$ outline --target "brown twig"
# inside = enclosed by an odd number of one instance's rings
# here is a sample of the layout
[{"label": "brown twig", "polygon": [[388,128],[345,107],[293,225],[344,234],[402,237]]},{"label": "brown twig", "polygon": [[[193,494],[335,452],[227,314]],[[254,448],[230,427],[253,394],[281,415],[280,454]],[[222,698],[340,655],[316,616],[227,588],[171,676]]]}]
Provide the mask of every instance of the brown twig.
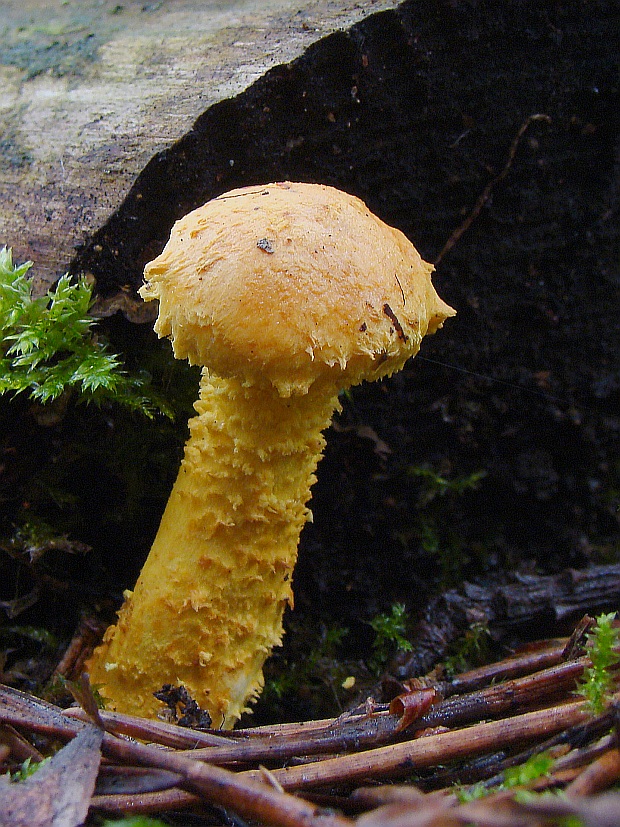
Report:
[{"label": "brown twig", "polygon": [[197,793],[208,802],[232,809],[242,817],[256,819],[277,827],[350,827],[350,820],[321,810],[305,801],[265,784],[260,773],[254,778],[200,762],[189,757],[146,745],[129,742],[108,734],[103,739],[102,749],[105,755],[116,760],[168,770],[181,775],[183,785],[192,792]]},{"label": "brown twig", "polygon": [[72,639],[55,669],[53,674],[71,680],[77,678],[81,675],[87,657],[95,645],[100,641],[105,628],[101,623],[89,617],[83,617]]},{"label": "brown twig", "polygon": [[[122,734],[136,739],[153,742],[165,746],[177,749],[195,749],[199,747],[210,747],[227,745],[231,739],[209,732],[203,732],[163,722],[139,718],[114,712],[100,711],[100,716],[106,731],[116,734]],[[64,711],[64,715],[70,718],[84,721],[88,719],[88,715],[82,708],[73,707]]]},{"label": "brown twig", "polygon": [[[384,711],[369,715],[356,715],[333,722],[323,730],[316,731],[310,736],[289,735],[284,738],[275,736],[252,739],[248,741],[231,743],[224,746],[195,751],[194,756],[214,764],[240,763],[245,764],[263,761],[282,761],[301,755],[315,755],[366,749],[394,741],[401,731],[398,716]],[[452,727],[506,714],[541,702],[573,688],[587,661],[583,659],[560,664],[527,677],[508,681],[465,695],[454,696],[437,704],[427,713],[419,716],[409,728],[409,734],[431,727]]]},{"label": "brown twig", "polygon": [[[220,806],[244,818],[276,827],[373,827],[414,827],[418,824],[446,827],[474,822],[491,827],[532,827],[534,814],[523,808],[510,792],[502,791],[508,767],[525,764],[531,756],[544,751],[556,759],[549,775],[529,783],[531,789],[566,787],[569,796],[566,813],[578,813],[582,796],[609,787],[620,775],[615,728],[617,716],[615,704],[597,718],[588,713],[586,702],[573,700],[574,683],[590,660],[583,653],[583,637],[590,619],[584,619],[573,636],[443,682],[428,677],[410,682],[409,698],[431,699],[433,705],[403,728],[403,721],[385,706],[372,703],[331,720],[253,728],[232,733],[197,732],[162,722],[148,721],[96,710],[88,684],[83,681],[76,694],[87,711],[65,710],[8,687],[0,689],[0,725],[15,727],[19,743],[9,747],[8,761],[16,762],[23,733],[37,733],[70,742],[96,719],[106,730],[100,743],[104,758],[90,806],[111,813],[152,813]],[[410,785],[380,786],[374,796],[354,793],[361,780],[395,782],[414,773],[420,785],[436,792],[415,791]],[[461,805],[450,791],[452,785],[483,781],[487,799]],[[610,800],[600,812],[620,813],[620,801]],[[323,807],[338,808],[340,816]],[[137,743],[126,736],[155,744]]]},{"label": "brown twig", "polygon": [[8,749],[14,760],[22,762],[28,759],[34,762],[40,762],[43,758],[42,753],[38,750],[11,725],[5,724],[0,727],[0,744]]},{"label": "brown twig", "polygon": [[568,786],[566,791],[568,795],[577,796],[592,795],[610,787],[620,779],[620,752],[616,744],[599,758],[591,764]]},{"label": "brown twig", "polygon": [[[320,786],[342,783],[350,784],[362,778],[396,777],[408,774],[413,770],[458,760],[498,748],[516,745],[541,736],[561,731],[583,719],[587,715],[584,702],[573,702],[547,709],[526,713],[509,718],[424,737],[359,753],[327,759],[310,764],[274,770],[274,775],[284,788],[297,790]],[[257,778],[256,771],[248,771],[241,774],[250,778]]]},{"label": "brown twig", "polygon": [[192,811],[204,805],[204,801],[200,795],[180,789],[174,788],[163,791],[135,794],[130,793],[122,794],[95,794],[92,799],[91,805],[94,810],[121,815],[127,813],[138,815],[161,813],[172,810],[179,811]]},{"label": "brown twig", "polygon": [[510,146],[507,160],[502,170],[487,184],[478,198],[473,208],[461,225],[455,229],[435,259],[435,266],[437,266],[445,256],[454,246],[478,216],[489,198],[495,186],[505,178],[511,167],[520,142],[524,134],[533,122],[540,121],[551,123],[549,115],[536,113],[529,116],[520,127]]},{"label": "brown twig", "polygon": [[437,681],[437,688],[445,697],[455,694],[474,691],[488,685],[530,674],[534,672],[554,666],[570,658],[564,657],[568,639],[561,639],[547,643],[534,651],[528,651],[455,675],[450,681]]},{"label": "brown twig", "polygon": [[[122,733],[174,747],[192,748],[194,758],[216,765],[254,765],[260,762],[279,762],[303,755],[308,756],[350,752],[375,747],[394,741],[400,732],[399,718],[385,710],[375,714],[361,714],[345,716],[328,722],[320,729],[314,728],[310,735],[302,728],[292,731],[239,740],[227,739],[207,733],[183,733],[174,737],[179,728],[154,722],[136,721],[133,725],[127,716],[120,716],[113,713],[102,713],[102,719],[107,731]],[[436,705],[427,713],[418,717],[409,728],[409,737],[416,731],[431,727],[458,726],[485,718],[497,717],[540,702],[573,688],[584,667],[585,658],[543,670],[525,678],[512,680],[475,692],[450,698]],[[210,745],[201,748],[201,741]]]},{"label": "brown twig", "polygon": [[[519,753],[513,752],[497,762],[492,773],[487,770],[483,787],[487,789],[500,786],[504,783],[506,770],[525,764],[531,757],[544,753],[556,759],[554,763],[554,773],[563,773],[579,767],[583,760],[578,751],[583,744],[608,732],[614,721],[614,714],[611,710],[595,717],[588,716],[583,720],[559,732],[551,737],[538,741]],[[442,780],[444,784],[451,783],[449,773],[445,773]],[[452,783],[460,781],[458,776]],[[460,774],[462,778],[463,769]]]}]

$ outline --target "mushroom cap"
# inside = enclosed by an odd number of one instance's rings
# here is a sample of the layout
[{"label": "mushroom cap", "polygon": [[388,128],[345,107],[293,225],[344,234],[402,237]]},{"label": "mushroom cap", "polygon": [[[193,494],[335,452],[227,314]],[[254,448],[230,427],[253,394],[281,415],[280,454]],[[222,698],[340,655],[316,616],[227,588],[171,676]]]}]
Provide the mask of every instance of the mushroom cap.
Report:
[{"label": "mushroom cap", "polygon": [[235,376],[251,382],[270,382],[283,397],[306,392],[317,379],[333,382],[342,388],[393,373],[418,351],[423,336],[436,330],[455,311],[441,300],[431,284],[432,265],[425,262],[404,234],[380,221],[359,199],[334,188],[317,184],[281,182],[232,190],[212,200],[175,223],[168,242],[161,254],[145,267],[145,284],[139,291],[145,300],[159,299],[159,315],[154,327],[160,337],[171,337],[175,356],[206,367],[221,376]]}]

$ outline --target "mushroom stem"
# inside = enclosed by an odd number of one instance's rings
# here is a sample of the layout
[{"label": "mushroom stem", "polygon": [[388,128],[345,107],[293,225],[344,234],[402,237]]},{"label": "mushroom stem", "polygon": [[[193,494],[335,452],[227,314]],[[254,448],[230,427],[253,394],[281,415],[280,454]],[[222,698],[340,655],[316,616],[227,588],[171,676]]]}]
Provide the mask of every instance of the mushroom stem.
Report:
[{"label": "mushroom stem", "polygon": [[150,553],[135,588],[120,611],[117,625],[109,628],[89,664],[91,679],[114,709],[133,714],[154,716],[161,707],[152,694],[170,681],[184,686],[201,707],[210,713],[214,726],[231,727],[263,685],[262,667],[273,646],[281,643],[283,609],[293,602],[291,584],[300,532],[311,514],[306,505],[325,442],[322,433],[339,407],[337,387],[332,382],[314,382],[307,394],[282,397],[269,382],[262,385],[213,375],[204,369],[200,394],[180,470]]}]

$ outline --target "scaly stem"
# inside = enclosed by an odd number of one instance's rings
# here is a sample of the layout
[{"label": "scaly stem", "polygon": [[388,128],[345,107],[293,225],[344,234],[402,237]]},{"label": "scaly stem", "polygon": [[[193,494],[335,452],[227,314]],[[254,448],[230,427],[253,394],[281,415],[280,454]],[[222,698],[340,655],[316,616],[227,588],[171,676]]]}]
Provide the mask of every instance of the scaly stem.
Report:
[{"label": "scaly stem", "polygon": [[314,385],[306,395],[281,398],[275,389],[212,376],[204,370],[196,417],[189,422],[190,434],[181,468],[148,558],[134,590],[121,609],[117,625],[110,627],[90,662],[91,680],[115,710],[143,716],[155,716],[162,705],[151,695],[165,684],[184,685],[200,706],[211,714],[214,726],[232,726],[263,684],[262,666],[273,647],[281,642],[283,609],[292,601],[291,583],[300,531],[311,515],[306,505],[325,442],[322,432],[329,425],[334,410],[339,407],[336,388]]}]

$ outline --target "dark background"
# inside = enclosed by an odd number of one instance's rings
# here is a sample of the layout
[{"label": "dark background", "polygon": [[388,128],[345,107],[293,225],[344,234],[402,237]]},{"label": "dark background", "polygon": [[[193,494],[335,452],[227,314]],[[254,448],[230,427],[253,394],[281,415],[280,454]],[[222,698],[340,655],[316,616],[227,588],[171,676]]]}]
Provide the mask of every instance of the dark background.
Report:
[{"label": "dark background", "polygon": [[[140,285],[143,264],[161,250],[174,220],[211,197],[236,186],[283,179],[325,182],[360,196],[383,220],[405,231],[428,261],[439,261],[434,281],[440,295],[459,311],[400,374],[382,383],[355,389],[331,431],[311,503],[315,521],[304,530],[295,580],[296,624],[338,623],[359,633],[350,637],[352,652],[368,633],[367,619],[401,600],[413,617],[431,595],[467,579],[488,582],[515,570],[548,573],[617,559],[620,497],[619,148],[620,14],[615,2],[414,1],[323,39],[292,64],[275,68],[238,97],[212,106],[181,141],[150,161],[119,211],[76,256],[72,270],[93,272],[102,302]],[[83,591],[63,603],[70,613],[94,603],[112,608],[122,588],[131,585],[148,550],[186,436],[183,424],[162,427],[135,461],[133,488],[109,458],[77,460],[72,443],[76,427],[93,443],[131,442],[130,435],[158,425],[125,423],[101,411],[86,423],[83,413],[69,413],[50,430],[31,422],[30,444],[38,447],[36,468],[64,462],[76,502],[62,517],[72,537],[93,547],[87,563],[75,563]],[[161,352],[149,325],[134,325],[118,314],[104,322],[111,341],[139,365]],[[13,477],[13,495],[25,487],[26,471]],[[458,239],[454,234],[470,217],[474,220]]]}]

